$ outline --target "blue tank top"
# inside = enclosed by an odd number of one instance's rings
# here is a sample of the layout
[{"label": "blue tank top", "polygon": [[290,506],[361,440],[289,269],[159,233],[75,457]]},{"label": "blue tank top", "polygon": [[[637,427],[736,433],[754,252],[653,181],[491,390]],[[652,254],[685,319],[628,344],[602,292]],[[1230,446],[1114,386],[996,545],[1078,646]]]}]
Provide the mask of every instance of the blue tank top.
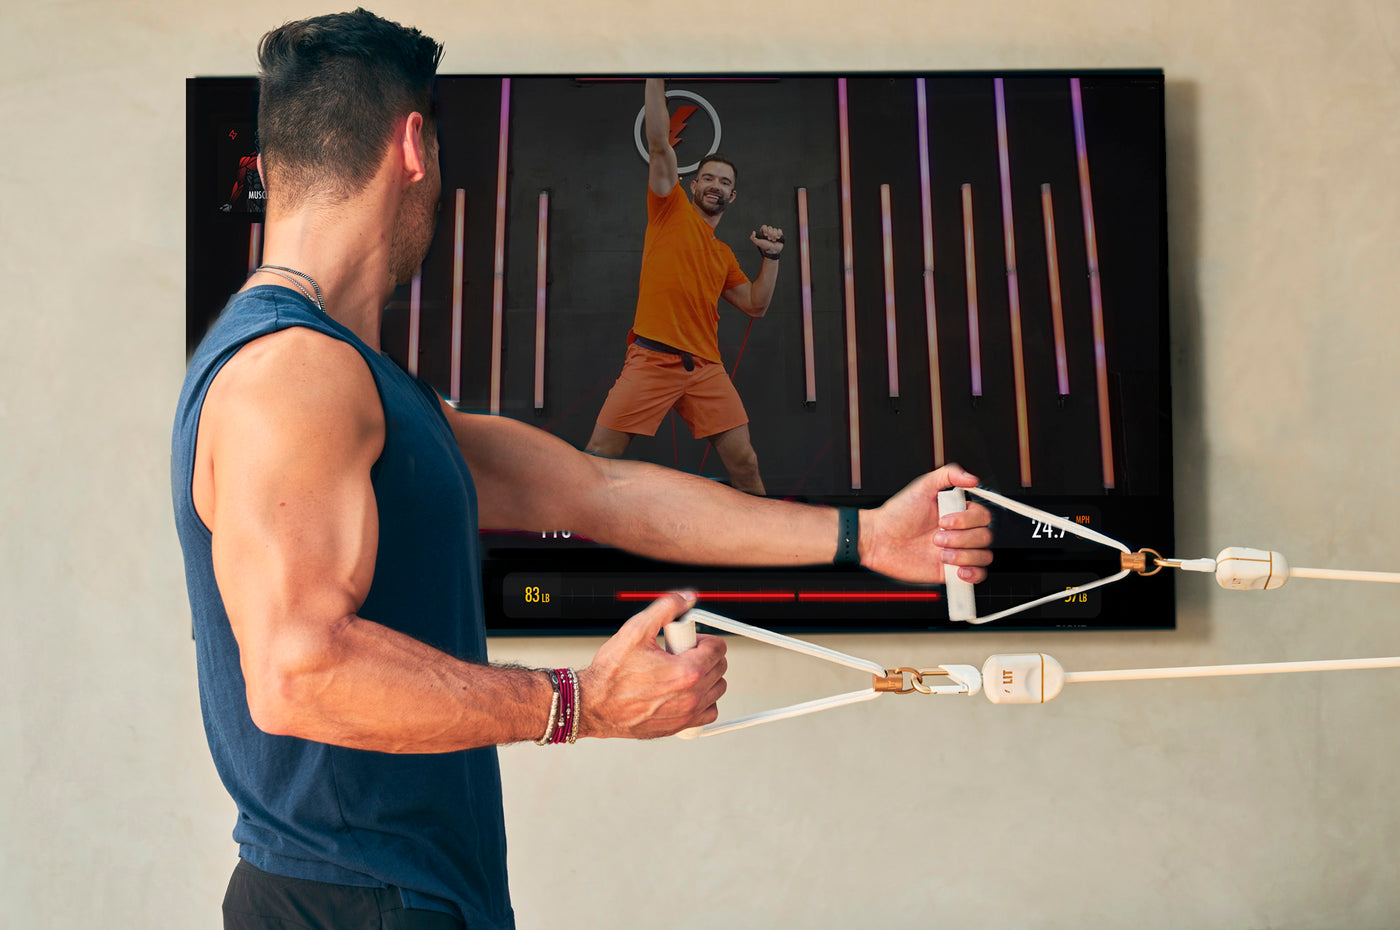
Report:
[{"label": "blue tank top", "polygon": [[409,375],[298,294],[281,287],[262,286],[234,295],[189,363],[174,424],[171,467],[174,508],[192,610],[203,720],[215,765],[239,812],[233,835],[243,859],[270,873],[325,882],[401,889],[405,905],[455,913],[469,928],[514,926],[506,879],[506,855],[499,770],[494,747],[442,754],[386,754],[263,733],[251,721],[236,642],[213,574],[210,533],[193,508],[192,481],[199,415],[209,386],[224,364],[248,341],[294,326],[307,327],[355,346],[371,370],[384,408],[385,446],[371,473],[379,520],[378,555],[369,595],[358,613],[466,661],[486,661],[475,488],[433,388]]}]

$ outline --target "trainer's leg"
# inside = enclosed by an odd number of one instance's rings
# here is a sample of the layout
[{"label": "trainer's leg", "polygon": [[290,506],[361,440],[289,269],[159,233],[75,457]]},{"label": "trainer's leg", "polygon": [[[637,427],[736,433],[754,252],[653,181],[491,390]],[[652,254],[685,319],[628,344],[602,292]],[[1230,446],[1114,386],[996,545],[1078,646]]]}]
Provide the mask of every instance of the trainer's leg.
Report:
[{"label": "trainer's leg", "polygon": [[749,493],[762,496],[766,493],[759,472],[757,457],[751,442],[749,427],[745,424],[709,437],[728,472],[733,486]]},{"label": "trainer's leg", "polygon": [[585,450],[589,454],[610,458],[620,458],[625,454],[633,434],[612,429],[595,423],[595,428]]}]

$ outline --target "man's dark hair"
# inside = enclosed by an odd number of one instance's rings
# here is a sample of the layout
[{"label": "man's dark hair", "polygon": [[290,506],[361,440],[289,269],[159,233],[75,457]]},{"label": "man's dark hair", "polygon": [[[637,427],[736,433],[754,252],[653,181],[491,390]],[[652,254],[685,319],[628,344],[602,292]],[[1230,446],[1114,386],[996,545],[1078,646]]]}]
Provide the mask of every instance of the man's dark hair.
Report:
[{"label": "man's dark hair", "polygon": [[697,167],[696,172],[697,177],[707,164],[718,162],[729,166],[734,175],[734,188],[737,189],[737,181],[738,173],[737,168],[732,160],[721,152],[715,152],[703,158]]},{"label": "man's dark hair", "polygon": [[259,46],[260,80],[258,139],[269,196],[275,196],[279,207],[295,207],[310,193],[326,193],[344,199],[364,189],[378,168],[398,122],[413,111],[424,115],[426,136],[434,127],[432,87],[443,46],[417,30],[391,22],[360,8],[353,12],[325,15],[289,23],[264,34]]}]

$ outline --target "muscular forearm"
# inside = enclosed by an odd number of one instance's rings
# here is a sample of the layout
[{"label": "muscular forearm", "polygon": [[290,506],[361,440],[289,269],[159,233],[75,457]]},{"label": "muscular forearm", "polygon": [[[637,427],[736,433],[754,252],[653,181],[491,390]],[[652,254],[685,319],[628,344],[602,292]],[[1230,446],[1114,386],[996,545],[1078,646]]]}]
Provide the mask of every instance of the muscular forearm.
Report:
[{"label": "muscular forearm", "polygon": [[822,564],[832,561],[837,544],[837,511],[831,508],[758,498],[715,482],[646,463],[623,460],[599,460],[608,480],[591,507],[584,512],[588,526],[579,526],[578,531],[601,542],[650,557],[681,563],[732,566],[792,566]]},{"label": "muscular forearm", "polygon": [[244,662],[250,708],[256,725],[268,732],[354,748],[394,753],[435,753],[513,742],[542,735],[553,691],[544,672],[466,663],[380,624],[353,615],[341,621],[269,640],[263,657],[245,651]]},{"label": "muscular forearm", "polygon": [[756,318],[764,316],[771,303],[775,289],[780,261],[764,257],[758,275],[752,280],[750,294],[751,306],[744,309],[747,314]]},{"label": "muscular forearm", "polygon": [[645,118],[645,131],[649,152],[656,154],[670,148],[670,118],[667,104],[664,79],[650,78],[646,80],[644,96]]}]

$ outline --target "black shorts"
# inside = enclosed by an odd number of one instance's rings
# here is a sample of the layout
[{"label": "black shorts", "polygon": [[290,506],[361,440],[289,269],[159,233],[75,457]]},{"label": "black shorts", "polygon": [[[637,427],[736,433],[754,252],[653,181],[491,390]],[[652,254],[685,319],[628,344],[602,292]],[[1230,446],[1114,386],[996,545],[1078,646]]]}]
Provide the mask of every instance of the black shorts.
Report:
[{"label": "black shorts", "polygon": [[231,877],[223,904],[224,930],[464,930],[464,924],[452,916],[438,911],[404,908],[398,889],[349,886],[286,877],[267,873],[240,859]]}]

